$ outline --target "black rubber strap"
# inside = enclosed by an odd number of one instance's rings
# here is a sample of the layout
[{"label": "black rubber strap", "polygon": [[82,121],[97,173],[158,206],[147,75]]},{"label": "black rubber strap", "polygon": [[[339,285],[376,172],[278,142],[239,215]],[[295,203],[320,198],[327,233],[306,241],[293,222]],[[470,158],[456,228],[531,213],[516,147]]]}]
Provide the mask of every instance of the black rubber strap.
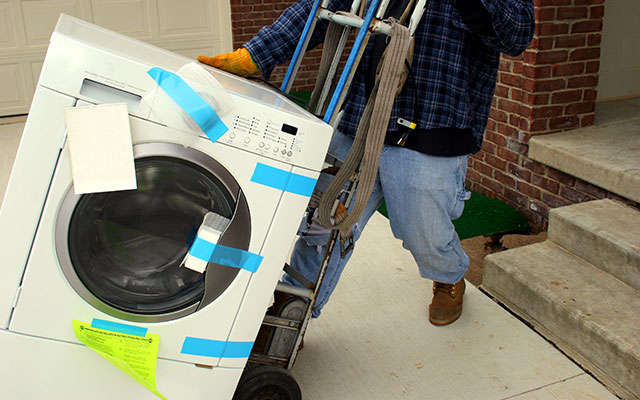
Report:
[{"label": "black rubber strap", "polygon": [[[388,40],[387,36],[383,34],[374,35],[374,40],[373,49],[370,60],[366,77],[365,78],[365,92],[368,99],[375,84],[376,74],[377,68],[383,53],[386,48]],[[383,20],[392,17],[399,19],[409,4],[410,0],[391,0],[385,12]]]}]

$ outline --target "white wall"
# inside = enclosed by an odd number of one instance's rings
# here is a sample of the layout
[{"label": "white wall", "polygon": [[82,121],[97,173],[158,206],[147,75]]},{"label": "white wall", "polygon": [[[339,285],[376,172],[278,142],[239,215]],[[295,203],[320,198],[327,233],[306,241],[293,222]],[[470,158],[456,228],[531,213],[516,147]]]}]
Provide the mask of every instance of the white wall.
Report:
[{"label": "white wall", "polygon": [[600,67],[598,91],[598,100],[605,100],[640,95],[640,0],[605,0],[605,4],[601,49]]}]

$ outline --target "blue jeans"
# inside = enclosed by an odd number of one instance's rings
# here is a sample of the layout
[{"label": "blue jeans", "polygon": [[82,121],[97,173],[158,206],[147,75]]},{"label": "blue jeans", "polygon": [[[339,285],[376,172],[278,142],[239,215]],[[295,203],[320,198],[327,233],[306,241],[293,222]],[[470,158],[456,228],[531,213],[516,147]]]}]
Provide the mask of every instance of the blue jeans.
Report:
[{"label": "blue jeans", "polygon": [[[469,194],[464,188],[468,156],[450,157],[439,157],[427,155],[405,148],[385,145],[382,150],[378,172],[372,194],[365,210],[358,222],[353,228],[354,242],[358,240],[365,225],[385,199],[391,228],[394,236],[403,241],[403,247],[411,252],[418,266],[420,275],[424,278],[444,283],[456,283],[463,277],[469,266],[469,259],[463,250],[452,221],[460,217]],[[320,266],[330,231],[322,227],[314,215],[310,224],[306,215],[302,221],[290,261],[291,266],[307,278],[313,281]],[[340,245],[336,244],[328,265],[312,314],[317,318],[333,292],[352,252],[343,259],[340,258]],[[353,142],[352,138],[336,131],[328,152],[339,160],[344,160]],[[323,191],[333,176],[322,173],[316,187]],[[282,281],[300,286],[291,276],[285,275]]]}]

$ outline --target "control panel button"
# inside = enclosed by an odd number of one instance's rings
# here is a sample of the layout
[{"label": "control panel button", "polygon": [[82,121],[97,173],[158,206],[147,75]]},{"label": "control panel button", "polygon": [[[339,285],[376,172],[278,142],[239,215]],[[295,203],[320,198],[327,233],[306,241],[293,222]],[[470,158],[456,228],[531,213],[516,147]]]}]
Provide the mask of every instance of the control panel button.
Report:
[{"label": "control panel button", "polygon": [[281,153],[283,154],[281,155],[286,155],[287,153],[286,149],[283,149]]},{"label": "control panel button", "polygon": [[264,142],[260,142],[259,144],[259,148],[264,148],[265,146]]},{"label": "control panel button", "polygon": [[246,144],[250,143],[251,139],[249,137],[245,137],[244,139],[244,143]]},{"label": "control panel button", "polygon": [[265,145],[265,149],[268,150],[269,150],[271,146],[269,145],[271,144],[267,143]]},{"label": "control panel button", "polygon": [[276,154],[279,150],[279,149],[276,145],[273,150]]},{"label": "control panel button", "polygon": [[290,157],[294,154],[293,153],[292,151],[288,151],[287,156]]},{"label": "control panel button", "polygon": [[234,132],[231,132],[229,135],[230,138],[233,139],[237,136],[236,135]]}]

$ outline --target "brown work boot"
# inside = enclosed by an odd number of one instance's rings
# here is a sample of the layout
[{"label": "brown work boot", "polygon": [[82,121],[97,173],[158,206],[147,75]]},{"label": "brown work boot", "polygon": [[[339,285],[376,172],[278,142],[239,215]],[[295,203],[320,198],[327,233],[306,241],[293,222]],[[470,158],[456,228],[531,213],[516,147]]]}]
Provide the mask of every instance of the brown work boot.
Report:
[{"label": "brown work boot", "polygon": [[465,283],[464,278],[454,284],[448,284],[433,281],[433,297],[432,302],[429,306],[429,320],[432,324],[440,326],[450,324],[458,319],[462,312],[463,295],[465,290]]}]

